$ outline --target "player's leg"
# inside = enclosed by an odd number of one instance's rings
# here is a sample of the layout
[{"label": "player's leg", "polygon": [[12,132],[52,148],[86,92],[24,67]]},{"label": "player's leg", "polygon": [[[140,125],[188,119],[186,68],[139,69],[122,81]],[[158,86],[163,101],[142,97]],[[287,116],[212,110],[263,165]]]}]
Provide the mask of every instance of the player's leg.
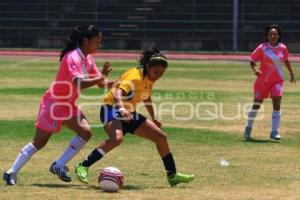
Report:
[{"label": "player's leg", "polygon": [[249,111],[247,120],[244,131],[244,138],[247,140],[251,139],[251,134],[254,121],[257,115],[257,113],[260,108],[264,98],[268,97],[269,92],[268,89],[267,85],[263,82],[257,80],[254,84],[253,88],[254,98],[253,104],[252,108]]},{"label": "player's leg", "polygon": [[248,115],[247,121],[245,127],[244,134],[244,138],[248,140],[249,139],[251,139],[251,135],[253,124],[261,105],[263,103],[263,99],[256,99],[255,97],[254,102],[252,108],[249,110]]},{"label": "player's leg", "polygon": [[48,141],[51,136],[51,133],[38,128],[36,128],[36,133],[34,139],[33,137],[33,142],[31,142],[24,146],[21,150],[13,164],[10,169],[3,174],[3,178],[9,186],[10,185],[15,185],[17,182],[17,174],[20,170],[30,159],[35,153],[46,145]]},{"label": "player's leg", "polygon": [[280,109],[281,101],[283,93],[283,82],[280,82],[273,85],[272,86],[270,92],[270,94],[272,98],[273,107],[272,118],[272,130],[270,136],[271,139],[280,140],[281,138],[280,134],[279,133],[279,129],[281,118],[281,114]]},{"label": "player's leg", "polygon": [[57,160],[51,165],[49,171],[57,175],[62,181],[69,182],[71,181],[71,179],[67,174],[68,169],[66,165],[84,146],[91,136],[91,130],[87,120],[83,114],[80,115],[71,117],[71,119],[64,121],[63,124],[64,125],[75,132],[78,135],[71,139],[71,140],[68,146],[63,153],[59,159]]},{"label": "player's leg", "polygon": [[281,96],[276,96],[272,97],[273,108],[272,117],[272,130],[270,136],[271,139],[280,140],[281,140],[281,137],[279,133],[279,129],[281,118],[280,106],[281,102]]},{"label": "player's leg", "polygon": [[152,141],[156,144],[157,149],[163,161],[166,171],[167,171],[168,181],[171,186],[175,186],[180,183],[185,182],[189,182],[193,180],[194,179],[194,175],[187,175],[179,173],[177,173],[176,168],[175,162],[172,154],[170,151],[168,142],[166,134],[151,121],[149,120],[145,120],[134,132],[135,135],[148,139]]},{"label": "player's leg", "polygon": [[107,153],[113,149],[121,144],[123,140],[123,134],[124,136],[122,122],[118,120],[114,120],[109,122],[108,122],[106,126],[105,125],[105,130],[107,134],[109,137],[108,139],[102,142],[87,156],[85,160],[78,164],[75,168],[75,173],[76,173],[79,180],[84,183],[88,183],[88,171],[89,167],[99,160]]}]

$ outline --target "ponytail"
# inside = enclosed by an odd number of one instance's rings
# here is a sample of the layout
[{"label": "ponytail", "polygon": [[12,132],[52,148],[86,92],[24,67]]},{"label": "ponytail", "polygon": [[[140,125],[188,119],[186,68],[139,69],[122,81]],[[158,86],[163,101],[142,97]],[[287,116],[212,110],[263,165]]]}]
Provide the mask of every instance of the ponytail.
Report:
[{"label": "ponytail", "polygon": [[147,66],[151,67],[154,66],[162,66],[167,67],[168,65],[167,59],[164,55],[160,53],[160,50],[156,47],[151,48],[153,49],[147,49],[142,52],[141,55],[139,62],[140,65],[143,69],[143,74],[144,78],[146,76],[148,72],[147,70]]},{"label": "ponytail", "polygon": [[60,57],[60,61],[62,60],[66,53],[77,48],[77,47],[81,47],[84,38],[91,39],[91,38],[96,36],[101,33],[98,29],[98,28],[93,25],[88,25],[90,26],[76,26],[70,33],[65,40],[63,49],[61,52]]}]

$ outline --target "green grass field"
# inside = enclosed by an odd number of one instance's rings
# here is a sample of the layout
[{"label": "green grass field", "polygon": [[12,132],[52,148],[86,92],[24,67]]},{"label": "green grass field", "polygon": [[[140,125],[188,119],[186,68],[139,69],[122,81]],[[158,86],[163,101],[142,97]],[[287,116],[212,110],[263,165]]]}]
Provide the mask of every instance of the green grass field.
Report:
[{"label": "green grass field", "polygon": [[[165,200],[222,199],[239,200],[300,199],[300,133],[299,129],[300,99],[299,85],[285,82],[284,97],[282,101],[282,113],[281,134],[283,139],[280,143],[269,140],[272,107],[269,99],[264,102],[263,112],[255,123],[253,133],[254,141],[248,142],[244,141],[242,134],[246,118],[247,105],[252,105],[252,85],[255,78],[246,62],[220,61],[172,61],[164,77],[155,85],[153,100],[159,109],[163,130],[167,133],[172,151],[176,161],[178,171],[195,174],[195,179],[192,183],[179,185],[172,189],[167,183],[162,162],[156,150],[155,145],[150,142],[127,134],[122,145],[108,154],[102,160],[90,168],[90,185],[83,185],[76,178],[73,172],[73,166],[83,159],[95,146],[98,142],[107,138],[98,119],[98,109],[102,101],[103,91],[96,88],[88,88],[78,102],[93,127],[93,137],[86,146],[69,164],[73,180],[70,184],[62,182],[48,171],[50,164],[61,155],[73,135],[70,130],[63,128],[60,133],[53,136],[47,146],[39,152],[27,163],[18,176],[18,187],[9,187],[0,182],[0,199],[52,199],[122,199]],[[57,58],[29,57],[7,57],[0,57],[0,100],[1,104],[0,121],[0,165],[2,171],[9,168],[22,147],[32,139],[34,132],[34,123],[38,110],[39,102],[43,93],[54,79],[58,68]],[[125,178],[125,187],[119,193],[107,193],[100,191],[97,182],[99,170],[108,166],[115,166],[123,171]],[[136,65],[135,61],[112,60],[111,79],[116,78],[127,69]],[[300,75],[300,64],[292,63],[296,76]],[[225,167],[220,165],[221,158],[229,161],[229,166]],[[97,60],[98,68],[102,66],[103,60]],[[284,79],[288,79],[286,68]],[[145,114],[145,108],[140,110]]]}]

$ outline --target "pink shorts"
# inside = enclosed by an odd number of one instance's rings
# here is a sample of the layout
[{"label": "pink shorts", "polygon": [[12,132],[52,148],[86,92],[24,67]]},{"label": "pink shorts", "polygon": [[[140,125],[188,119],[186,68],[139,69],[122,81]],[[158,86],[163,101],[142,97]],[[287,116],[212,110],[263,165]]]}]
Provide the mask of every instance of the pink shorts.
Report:
[{"label": "pink shorts", "polygon": [[81,116],[82,114],[80,110],[76,105],[66,102],[56,102],[52,100],[45,97],[41,100],[39,111],[39,112],[35,125],[35,127],[51,133],[55,133],[60,131],[63,121],[69,120],[70,119],[75,116]]},{"label": "pink shorts", "polygon": [[272,83],[268,83],[263,81],[257,80],[254,85],[254,95],[256,99],[261,99],[261,100],[265,98],[278,96],[282,96],[283,92],[283,82]]}]

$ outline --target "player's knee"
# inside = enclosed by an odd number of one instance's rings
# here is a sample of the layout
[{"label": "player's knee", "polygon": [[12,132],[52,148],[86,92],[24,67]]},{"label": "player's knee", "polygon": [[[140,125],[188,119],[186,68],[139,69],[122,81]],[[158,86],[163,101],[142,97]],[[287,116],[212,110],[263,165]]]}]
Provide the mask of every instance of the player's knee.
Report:
[{"label": "player's knee", "polygon": [[164,143],[162,144],[167,143],[167,135],[163,133],[159,134],[159,136],[157,138],[156,143]]},{"label": "player's knee", "polygon": [[108,134],[109,135],[109,139],[106,141],[108,142],[115,147],[119,145],[123,142],[123,132],[122,132],[118,130],[114,130],[113,132]]},{"label": "player's knee", "polygon": [[38,141],[34,141],[32,142],[33,146],[37,149],[35,150],[39,150],[43,148],[47,143],[46,141],[42,141],[36,142]]},{"label": "player's knee", "polygon": [[107,140],[107,144],[108,142],[110,146],[114,148],[118,146],[123,142],[123,138],[111,138]]},{"label": "player's knee", "polygon": [[116,146],[120,145],[123,141],[123,136],[117,136],[111,140],[113,141],[113,142],[115,146]]},{"label": "player's knee", "polygon": [[92,137],[92,133],[90,128],[88,127],[83,128],[82,130],[78,135],[83,139],[86,141],[87,141]]}]

